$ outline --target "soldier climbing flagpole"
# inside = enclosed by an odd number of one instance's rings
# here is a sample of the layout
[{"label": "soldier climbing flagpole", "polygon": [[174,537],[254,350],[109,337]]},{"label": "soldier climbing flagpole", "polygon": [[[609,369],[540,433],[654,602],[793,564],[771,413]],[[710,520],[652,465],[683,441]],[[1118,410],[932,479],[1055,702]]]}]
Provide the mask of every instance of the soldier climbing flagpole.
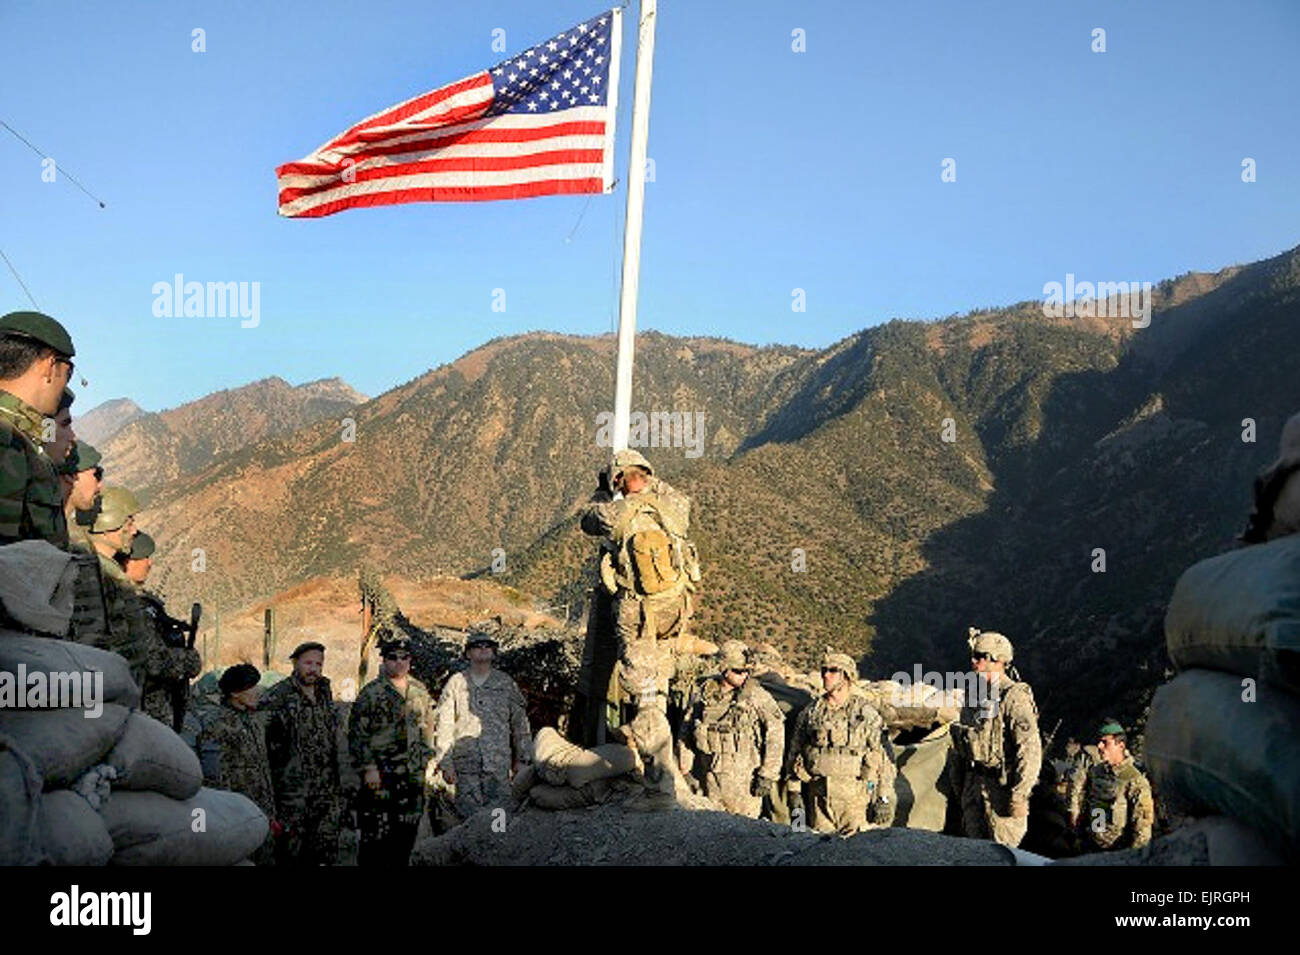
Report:
[{"label": "soldier climbing flagpole", "polygon": [[632,121],[632,134],[628,167],[628,182],[619,316],[613,440],[613,452],[627,448],[628,443],[641,241],[655,27],[656,0],[641,0]]}]

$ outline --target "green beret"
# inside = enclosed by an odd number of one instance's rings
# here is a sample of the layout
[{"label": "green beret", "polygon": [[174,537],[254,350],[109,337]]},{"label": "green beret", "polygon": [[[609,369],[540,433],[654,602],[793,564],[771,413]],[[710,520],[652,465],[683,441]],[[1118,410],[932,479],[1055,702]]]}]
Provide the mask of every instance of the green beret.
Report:
[{"label": "green beret", "polygon": [[61,474],[74,475],[82,471],[90,470],[99,466],[102,460],[101,454],[91,445],[81,440],[77,440],[68,454],[63,464],[58,469]]},{"label": "green beret", "polygon": [[155,551],[155,541],[151,536],[144,532],[137,532],[133,540],[128,559],[140,560],[150,558]]},{"label": "green beret", "polygon": [[1098,730],[1098,736],[1121,736],[1125,735],[1125,730],[1121,724],[1115,720],[1111,719],[1105,721]]},{"label": "green beret", "polygon": [[43,313],[31,311],[18,311],[9,313],[0,318],[0,334],[15,334],[31,338],[53,349],[60,354],[69,357],[75,356],[75,350],[70,336],[67,331],[58,321]]}]

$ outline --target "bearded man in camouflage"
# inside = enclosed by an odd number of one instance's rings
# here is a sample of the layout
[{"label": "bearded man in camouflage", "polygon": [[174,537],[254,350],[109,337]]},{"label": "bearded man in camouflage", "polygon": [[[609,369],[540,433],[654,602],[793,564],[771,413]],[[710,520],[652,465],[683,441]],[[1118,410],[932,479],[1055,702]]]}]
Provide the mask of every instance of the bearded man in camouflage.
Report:
[{"label": "bearded man in camouflage", "polygon": [[266,741],[276,800],[276,817],[284,827],[277,845],[277,863],[292,866],[333,865],[337,859],[341,811],[340,799],[341,785],[338,755],[338,717],[334,707],[329,680],[322,675],[325,646],[314,641],[300,644],[290,656],[294,666],[292,675],[271,687],[263,697],[259,708],[266,712]]},{"label": "bearded man in camouflage", "polygon": [[950,726],[961,798],[964,834],[970,838],[990,839],[1011,847],[1018,846],[1027,831],[1030,795],[1040,776],[1042,749],[1036,705],[1029,684],[1017,680],[1007,668],[1014,656],[1010,639],[999,633],[970,628],[968,640],[973,669],[966,700],[957,722]]},{"label": "bearded man in camouflage", "polygon": [[773,797],[784,757],[784,715],[771,696],[756,680],[750,678],[749,649],[742,641],[732,640],[722,644],[720,655],[721,673],[705,682],[689,707],[678,750],[682,773],[701,781],[704,794],[732,813],[758,819],[765,797]]},{"label": "bearded man in camouflage", "polygon": [[892,747],[882,717],[865,696],[852,691],[858,668],[851,657],[828,648],[820,666],[824,692],[798,715],[793,732],[789,788],[794,793],[801,792],[809,826],[816,831],[849,834],[877,826],[890,826],[894,814],[896,769]]}]

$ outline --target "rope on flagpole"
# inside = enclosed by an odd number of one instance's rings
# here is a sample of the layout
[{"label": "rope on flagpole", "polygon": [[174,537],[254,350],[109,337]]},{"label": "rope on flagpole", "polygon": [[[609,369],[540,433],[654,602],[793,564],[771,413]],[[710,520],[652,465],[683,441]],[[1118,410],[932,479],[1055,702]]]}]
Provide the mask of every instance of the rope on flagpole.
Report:
[{"label": "rope on flagpole", "polygon": [[6,254],[0,248],[0,258],[2,258],[12,274],[25,293],[35,309],[39,311],[39,307],[27,286]]},{"label": "rope on flagpole", "polygon": [[[41,150],[20,133],[4,121],[0,119],[0,126],[2,126],[14,136],[26,145],[34,152],[43,159],[50,158],[48,153]],[[82,185],[73,175],[61,166],[57,166],[58,171],[60,172],[79,189],[99,205],[101,209],[106,208],[106,204]]]}]

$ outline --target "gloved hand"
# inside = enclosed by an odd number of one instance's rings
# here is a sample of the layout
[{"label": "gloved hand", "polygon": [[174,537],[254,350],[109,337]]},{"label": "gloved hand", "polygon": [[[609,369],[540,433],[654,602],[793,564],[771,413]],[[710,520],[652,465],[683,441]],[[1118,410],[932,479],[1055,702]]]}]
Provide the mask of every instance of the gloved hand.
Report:
[{"label": "gloved hand", "polygon": [[770,797],[777,783],[777,780],[759,774],[755,776],[751,786],[751,794],[756,797]]}]

